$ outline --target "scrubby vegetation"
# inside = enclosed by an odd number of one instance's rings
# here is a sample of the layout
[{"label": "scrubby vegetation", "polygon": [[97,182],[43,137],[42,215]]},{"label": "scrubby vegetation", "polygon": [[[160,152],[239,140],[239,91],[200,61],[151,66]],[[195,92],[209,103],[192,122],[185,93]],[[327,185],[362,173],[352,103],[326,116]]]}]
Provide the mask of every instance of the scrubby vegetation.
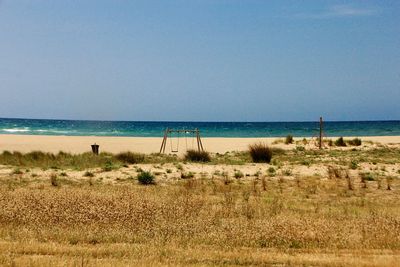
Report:
[{"label": "scrubby vegetation", "polygon": [[106,172],[120,167],[126,164],[150,163],[176,162],[179,160],[176,156],[153,154],[147,155],[131,152],[125,152],[117,154],[114,154],[103,152],[98,155],[91,153],[74,154],[62,152],[56,154],[37,151],[26,153],[4,151],[4,152],[0,154],[0,164],[7,165],[25,167],[38,167],[46,169],[54,168],[61,169],[71,169],[84,170],[88,168],[102,167]]},{"label": "scrubby vegetation", "polygon": [[115,155],[115,158],[120,161],[124,163],[133,164],[141,163],[144,162],[145,158],[144,154],[135,153],[131,152],[127,151],[129,152],[123,152]]},{"label": "scrubby vegetation", "polygon": [[[186,159],[164,155],[145,155],[142,162],[127,166],[130,154],[123,159],[111,154],[91,155],[26,154],[5,152],[0,155],[0,162],[10,164],[1,166],[0,179],[0,266],[80,266],[159,265],[183,266],[194,265],[228,265],[363,266],[395,266],[399,259],[400,239],[400,198],[398,192],[400,188],[400,149],[383,147],[364,149],[351,148],[322,150],[298,149],[285,150],[267,147],[273,157],[268,164],[254,164],[250,151],[214,154],[208,164],[189,163]],[[91,162],[82,163],[86,157]],[[82,170],[82,166],[91,166]]]},{"label": "scrubby vegetation", "polygon": [[257,143],[249,146],[249,151],[252,161],[258,163],[265,162],[263,163],[268,163],[271,161],[272,155],[272,150],[265,144],[261,143]]},{"label": "scrubby vegetation", "polygon": [[234,173],[234,177],[237,179],[245,177],[244,176],[243,172],[239,171],[241,170],[236,170]]},{"label": "scrubby vegetation", "polygon": [[349,140],[344,140],[343,137],[340,137],[334,142],[335,146],[342,147],[344,147],[348,145],[351,146],[361,146],[362,144],[362,140],[358,138],[356,138]]},{"label": "scrubby vegetation", "polygon": [[326,180],[313,176],[290,179],[267,177],[245,181],[232,179],[221,175],[219,179],[208,180],[200,179],[187,179],[176,185],[144,187],[130,183],[120,186],[101,184],[94,186],[64,186],[57,188],[48,183],[40,187],[21,185],[10,190],[5,187],[0,187],[0,240],[0,261],[2,265],[29,266],[71,265],[80,266],[108,266],[123,265],[127,262],[142,265],[162,265],[166,262],[175,266],[202,265],[210,260],[212,265],[225,265],[229,263],[236,265],[298,265],[327,266],[357,265],[369,266],[367,262],[376,256],[376,265],[383,265],[398,261],[397,251],[400,247],[399,226],[399,213],[400,199],[396,191],[400,185],[398,179],[392,179],[389,186],[392,190],[386,190],[387,186],[379,190],[376,185],[377,181],[360,181],[353,178],[349,188],[349,180],[344,178]]},{"label": "scrubby vegetation", "polygon": [[352,146],[361,146],[362,143],[361,139],[357,138],[353,138],[355,139],[348,140],[347,143]]},{"label": "scrubby vegetation", "polygon": [[153,174],[151,172],[147,171],[142,171],[144,172],[140,172],[137,176],[137,179],[140,184],[144,185],[148,185],[155,184],[155,178]]},{"label": "scrubby vegetation", "polygon": [[211,160],[210,154],[206,151],[191,150],[187,150],[187,151],[184,157],[186,159],[184,160],[195,162],[210,162]]},{"label": "scrubby vegetation", "polygon": [[86,177],[94,177],[95,176],[93,172],[89,171],[86,171],[83,176]]},{"label": "scrubby vegetation", "polygon": [[335,146],[341,147],[345,147],[346,146],[346,142],[344,141],[343,137],[340,137],[334,142]]},{"label": "scrubby vegetation", "polygon": [[294,141],[293,136],[291,135],[287,135],[285,139],[285,144],[292,144]]}]

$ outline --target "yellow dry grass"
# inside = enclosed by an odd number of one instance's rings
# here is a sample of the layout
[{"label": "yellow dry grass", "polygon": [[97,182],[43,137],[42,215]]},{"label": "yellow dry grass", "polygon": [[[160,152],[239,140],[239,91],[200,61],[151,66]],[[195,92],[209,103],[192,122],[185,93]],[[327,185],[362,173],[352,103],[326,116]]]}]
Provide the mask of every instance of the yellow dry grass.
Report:
[{"label": "yellow dry grass", "polygon": [[[399,163],[394,161],[393,165],[382,165],[391,171],[391,179],[362,180],[359,175],[364,169],[348,170],[342,165],[329,164],[318,166],[326,171],[319,175],[303,175],[301,171],[290,174],[278,171],[275,176],[268,176],[267,170],[270,165],[257,164],[241,165],[233,168],[263,170],[259,174],[235,180],[232,170],[223,175],[201,175],[197,173],[193,179],[175,179],[149,186],[141,186],[133,179],[125,179],[114,183],[99,181],[90,184],[87,177],[73,178],[74,171],[66,171],[66,175],[53,186],[48,176],[30,176],[31,172],[11,174],[9,170],[1,172],[0,203],[0,265],[9,266],[218,266],[226,265],[239,266],[247,265],[300,266],[397,266],[400,258],[400,180],[392,175],[399,171]],[[282,168],[313,168],[301,165],[297,166],[293,158],[288,158]],[[188,172],[200,166],[187,164],[183,167]],[[156,170],[163,172],[172,166],[157,166]],[[213,169],[228,169],[229,166],[217,165]],[[104,173],[111,176],[114,171]],[[170,175],[177,175],[175,169]],[[125,172],[135,169],[130,167]]]}]

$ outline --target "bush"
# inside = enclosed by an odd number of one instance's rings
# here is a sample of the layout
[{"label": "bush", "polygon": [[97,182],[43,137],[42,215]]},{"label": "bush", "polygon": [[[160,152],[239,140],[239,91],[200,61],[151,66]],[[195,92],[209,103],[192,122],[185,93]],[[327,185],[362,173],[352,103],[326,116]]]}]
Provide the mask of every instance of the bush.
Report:
[{"label": "bush", "polygon": [[138,173],[137,178],[139,183],[145,185],[155,184],[155,179],[154,175],[151,172],[145,171]]},{"label": "bush", "polygon": [[194,173],[193,172],[183,173],[182,171],[181,175],[181,179],[189,179],[194,177]]},{"label": "bush", "polygon": [[111,171],[117,168],[116,167],[113,163],[114,162],[108,161],[107,161],[103,167],[102,169],[106,172]]},{"label": "bush", "polygon": [[237,170],[236,172],[235,170],[234,177],[237,179],[244,177],[244,175],[240,170]]},{"label": "bush", "polygon": [[143,162],[145,158],[146,157],[142,154],[130,152],[123,152],[121,153],[120,153],[115,156],[117,160],[122,161],[120,162],[131,164],[135,164]]},{"label": "bush", "polygon": [[357,138],[355,138],[353,139],[348,141],[347,143],[352,146],[360,146],[362,143],[361,139]]},{"label": "bush", "polygon": [[274,167],[270,166],[272,167],[269,167],[267,171],[268,171],[269,174],[275,174],[276,171]]},{"label": "bush", "polygon": [[335,142],[335,146],[345,147],[346,145],[345,141],[344,141],[343,137],[338,138]]},{"label": "bush", "polygon": [[51,158],[55,158],[53,157],[55,156],[51,157],[53,155],[49,153],[45,153],[41,151],[33,151],[26,154],[25,157],[33,161],[38,161],[43,160],[50,157]]},{"label": "bush", "polygon": [[189,161],[198,162],[209,162],[211,159],[210,155],[208,152],[204,151],[191,150],[187,150],[186,154],[185,155],[185,160]]},{"label": "bush", "polygon": [[350,163],[350,168],[354,170],[358,168],[358,163],[355,161],[353,159]]},{"label": "bush", "polygon": [[51,185],[55,187],[59,186],[59,183],[58,178],[56,174],[51,174],[50,179]]},{"label": "bush", "polygon": [[294,142],[293,137],[292,135],[287,135],[285,139],[285,144],[292,144]]},{"label": "bush", "polygon": [[363,182],[368,181],[374,181],[375,179],[375,175],[369,172],[365,172],[360,174],[361,178],[362,183]]},{"label": "bush", "polygon": [[23,172],[18,168],[17,168],[13,170],[12,173],[12,174],[17,175],[23,174]]},{"label": "bush", "polygon": [[83,176],[86,177],[94,177],[94,174],[92,172],[88,171],[86,171]]},{"label": "bush", "polygon": [[265,144],[261,143],[257,143],[249,146],[249,151],[252,161],[258,163],[263,162],[268,163],[271,161],[272,155],[272,150]]}]

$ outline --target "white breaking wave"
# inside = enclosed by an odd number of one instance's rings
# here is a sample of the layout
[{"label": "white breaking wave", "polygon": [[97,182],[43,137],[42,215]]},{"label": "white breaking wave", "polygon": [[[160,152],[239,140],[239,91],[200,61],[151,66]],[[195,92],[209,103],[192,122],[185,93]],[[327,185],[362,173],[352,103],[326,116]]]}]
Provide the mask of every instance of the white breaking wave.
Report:
[{"label": "white breaking wave", "polygon": [[28,132],[31,130],[28,128],[11,128],[9,129],[2,129],[2,131],[14,133],[12,132]]},{"label": "white breaking wave", "polygon": [[65,134],[77,132],[74,130],[61,130],[45,129],[36,129],[38,130],[33,130],[33,132],[50,133],[54,133]]}]

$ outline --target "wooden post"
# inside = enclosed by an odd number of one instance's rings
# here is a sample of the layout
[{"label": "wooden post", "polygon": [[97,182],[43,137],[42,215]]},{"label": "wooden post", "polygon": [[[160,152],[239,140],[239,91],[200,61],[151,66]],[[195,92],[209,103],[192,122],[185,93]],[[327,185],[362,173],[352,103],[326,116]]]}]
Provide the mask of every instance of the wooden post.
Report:
[{"label": "wooden post", "polygon": [[323,130],[323,120],[321,116],[320,119],[320,125],[319,140],[319,149],[322,149],[322,146],[323,142],[322,144]]},{"label": "wooden post", "polygon": [[197,131],[198,137],[201,150],[201,151],[205,151],[204,150],[201,139],[200,134],[198,129]]},{"label": "wooden post", "polygon": [[168,128],[167,128],[164,133],[164,135],[162,143],[160,149],[160,153],[164,153],[165,152],[166,140],[167,140]]},{"label": "wooden post", "polygon": [[197,142],[198,151],[200,151],[200,145],[199,136],[199,132],[197,128],[195,130],[196,134],[196,138]]}]

